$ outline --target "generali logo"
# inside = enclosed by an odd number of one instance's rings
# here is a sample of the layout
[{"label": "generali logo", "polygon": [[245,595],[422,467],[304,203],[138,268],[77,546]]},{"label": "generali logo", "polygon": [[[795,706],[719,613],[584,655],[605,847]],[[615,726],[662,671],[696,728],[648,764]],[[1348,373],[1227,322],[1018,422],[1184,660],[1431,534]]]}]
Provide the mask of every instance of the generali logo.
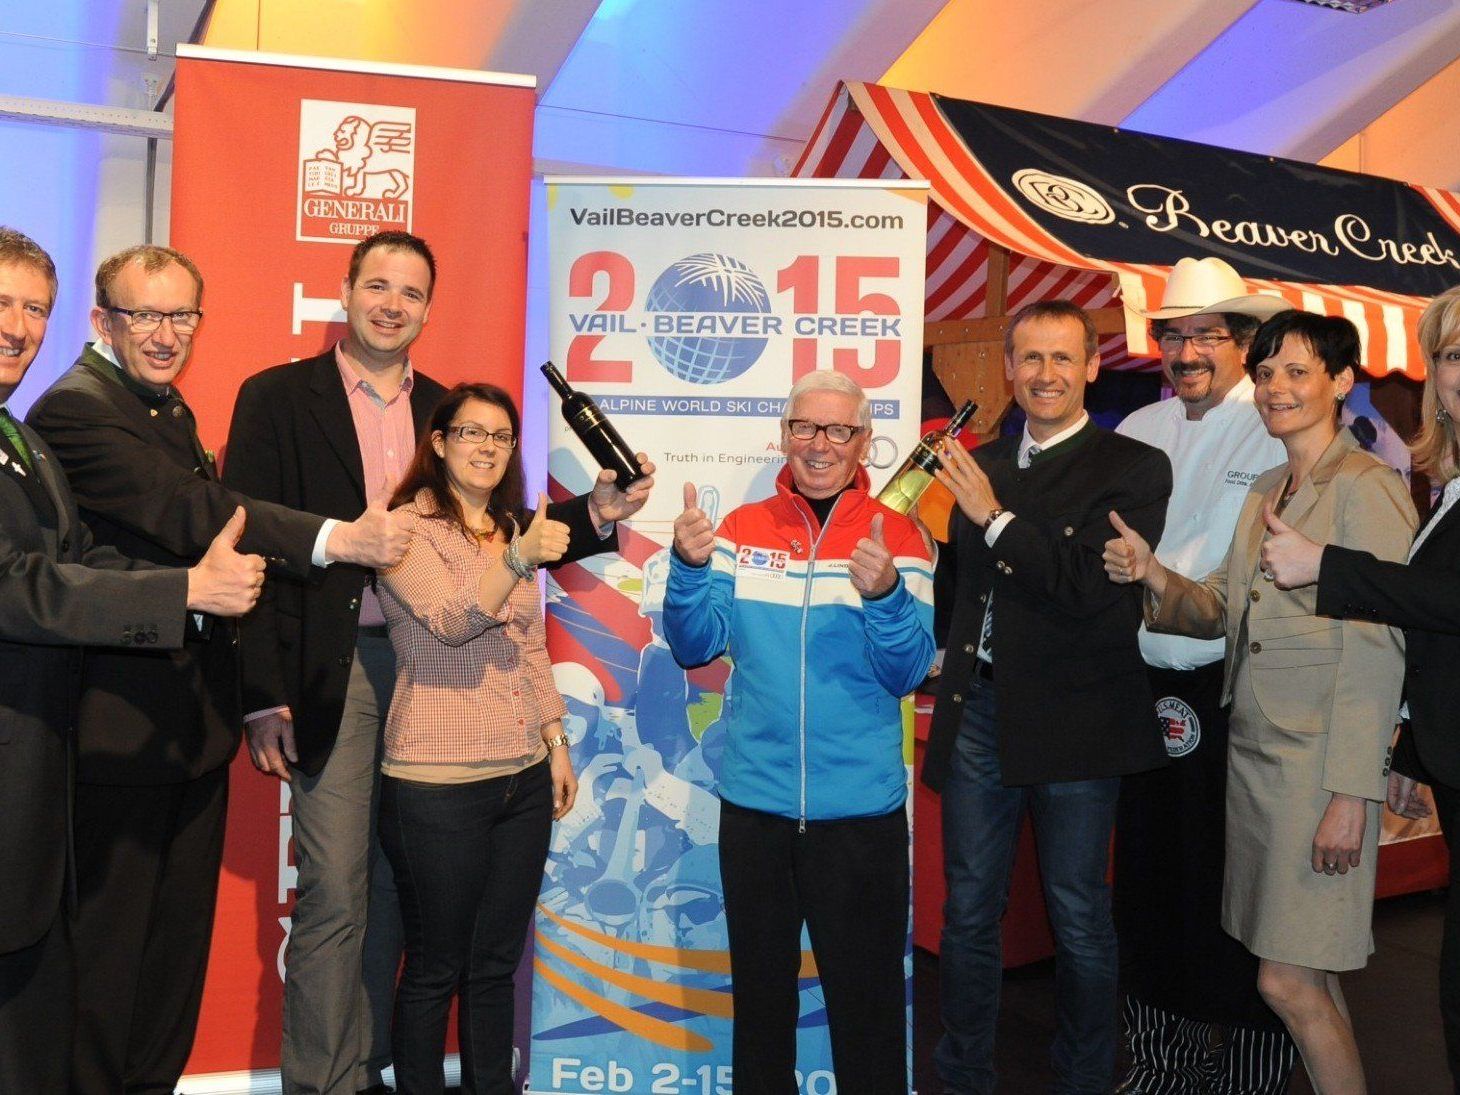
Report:
[{"label": "generali logo", "polygon": [[1101,195],[1077,180],[1036,169],[1023,169],[1013,175],[1012,182],[1021,194],[1033,204],[1052,214],[1068,220],[1097,225],[1111,223],[1114,219],[1114,212]]},{"label": "generali logo", "polygon": [[297,241],[353,243],[385,230],[411,231],[416,141],[416,112],[414,108],[305,99],[301,101],[299,145],[299,179],[296,230]]}]

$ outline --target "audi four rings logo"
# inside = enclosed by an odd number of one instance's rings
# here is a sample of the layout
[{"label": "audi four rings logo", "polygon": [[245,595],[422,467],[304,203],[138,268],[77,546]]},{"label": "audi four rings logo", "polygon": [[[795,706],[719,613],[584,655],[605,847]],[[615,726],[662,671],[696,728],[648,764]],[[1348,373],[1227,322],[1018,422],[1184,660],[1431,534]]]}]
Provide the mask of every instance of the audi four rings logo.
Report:
[{"label": "audi four rings logo", "polygon": [[1045,211],[1064,219],[1091,224],[1105,224],[1113,222],[1115,213],[1100,195],[1077,180],[1034,169],[1025,169],[1015,173],[1011,181],[1025,198]]}]

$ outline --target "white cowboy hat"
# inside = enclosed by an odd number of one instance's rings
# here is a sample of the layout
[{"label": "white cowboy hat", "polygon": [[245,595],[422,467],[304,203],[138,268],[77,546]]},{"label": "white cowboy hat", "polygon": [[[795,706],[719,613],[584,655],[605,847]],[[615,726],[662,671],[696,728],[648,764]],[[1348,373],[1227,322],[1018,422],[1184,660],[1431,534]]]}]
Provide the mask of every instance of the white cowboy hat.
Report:
[{"label": "white cowboy hat", "polygon": [[1163,320],[1208,313],[1238,313],[1264,320],[1293,306],[1282,298],[1272,294],[1249,294],[1241,277],[1231,265],[1219,258],[1210,256],[1199,259],[1188,257],[1180,259],[1172,269],[1164,288],[1161,307],[1140,313],[1146,319]]}]

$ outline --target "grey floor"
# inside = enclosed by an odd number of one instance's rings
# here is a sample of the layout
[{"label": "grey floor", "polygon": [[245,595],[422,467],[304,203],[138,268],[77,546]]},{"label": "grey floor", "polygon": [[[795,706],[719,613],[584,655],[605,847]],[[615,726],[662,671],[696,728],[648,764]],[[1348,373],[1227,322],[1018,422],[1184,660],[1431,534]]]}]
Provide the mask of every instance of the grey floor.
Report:
[{"label": "grey floor", "polygon": [[[1372,1095],[1442,1095],[1452,1091],[1438,1015],[1436,975],[1444,900],[1443,893],[1425,893],[1381,901],[1376,907],[1374,921],[1376,951],[1367,968],[1343,978]],[[1054,1025],[1053,963],[1048,961],[1006,972],[996,1053],[1003,1094],[1032,1095],[1047,1090],[1051,1078],[1046,1056]],[[930,1059],[937,1039],[937,958],[925,952],[914,951],[914,1077],[919,1095],[938,1095],[941,1091]],[[1299,1067],[1289,1095],[1310,1095],[1312,1090]]]}]

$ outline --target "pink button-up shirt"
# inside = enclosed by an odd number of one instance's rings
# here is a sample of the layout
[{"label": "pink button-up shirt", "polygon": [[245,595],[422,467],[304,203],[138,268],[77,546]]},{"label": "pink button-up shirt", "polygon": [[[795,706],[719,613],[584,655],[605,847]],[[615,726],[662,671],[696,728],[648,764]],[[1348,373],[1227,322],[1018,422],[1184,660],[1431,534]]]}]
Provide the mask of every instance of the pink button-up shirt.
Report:
[{"label": "pink button-up shirt", "polygon": [[478,600],[478,580],[489,568],[502,566],[502,544],[476,542],[452,522],[426,517],[436,511],[428,491],[398,511],[409,518],[414,538],[401,564],[381,575],[380,596],[397,660],[396,683],[386,724],[384,744],[387,759],[412,763],[463,763],[520,758],[540,749],[542,728],[567,712],[554,683],[545,643],[545,627],[536,582],[519,579],[498,613],[485,613]]},{"label": "pink button-up shirt", "polygon": [[[410,398],[414,382],[411,366],[407,363],[399,392],[390,400],[384,400],[368,380],[358,375],[337,344],[335,358],[346,393],[362,458],[367,502],[387,501],[409,465],[416,443]],[[378,626],[386,623],[379,600],[372,587],[367,585],[362,594],[359,621],[362,626]]]}]

